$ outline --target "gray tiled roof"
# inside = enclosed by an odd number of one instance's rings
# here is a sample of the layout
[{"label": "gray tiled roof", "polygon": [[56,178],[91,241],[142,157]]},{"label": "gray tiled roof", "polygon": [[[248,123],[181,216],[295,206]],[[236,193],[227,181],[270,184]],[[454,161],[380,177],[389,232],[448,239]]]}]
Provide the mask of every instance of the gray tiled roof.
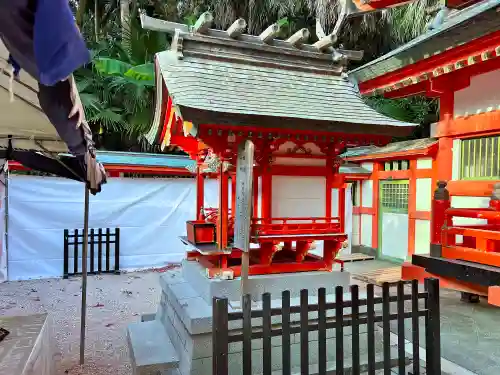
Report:
[{"label": "gray tiled roof", "polygon": [[443,52],[448,49],[455,47],[496,31],[500,29],[500,18],[496,9],[500,4],[500,0],[485,0],[449,15],[439,27],[429,31],[385,55],[349,72],[349,74],[359,82],[364,82],[422,60]]},{"label": "gray tiled roof", "polygon": [[346,163],[346,164],[340,166],[339,171],[339,173],[344,174],[361,174],[370,175],[372,172],[369,170],[358,165],[350,163]]},{"label": "gray tiled roof", "polygon": [[370,146],[368,147],[359,147],[351,148],[341,155],[339,155],[343,158],[358,157],[362,156],[401,152],[419,150],[425,149],[439,142],[433,138],[423,138],[425,139],[409,140],[410,141],[395,142],[383,147]]},{"label": "gray tiled roof", "polygon": [[308,119],[358,124],[396,126],[403,127],[416,125],[395,120],[378,113],[363,102],[356,84],[341,76],[322,74],[283,68],[278,66],[266,66],[255,64],[203,58],[192,56],[179,57],[175,52],[166,51],[158,54],[157,57],[164,80],[175,105],[203,110],[225,113]]}]

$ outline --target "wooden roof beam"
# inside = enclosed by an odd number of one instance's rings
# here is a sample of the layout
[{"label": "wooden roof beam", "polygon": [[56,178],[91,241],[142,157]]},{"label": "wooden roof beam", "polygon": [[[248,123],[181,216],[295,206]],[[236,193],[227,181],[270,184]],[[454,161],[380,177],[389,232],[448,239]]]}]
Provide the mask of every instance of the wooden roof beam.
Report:
[{"label": "wooden roof beam", "polygon": [[245,30],[247,26],[247,25],[246,21],[242,18],[240,18],[234,22],[227,30],[227,33],[229,37],[233,39],[237,38],[242,35]]},{"label": "wooden roof beam", "polygon": [[193,28],[193,32],[204,34],[209,30],[213,22],[213,17],[211,13],[209,12],[204,12],[198,19],[195,24]]},{"label": "wooden roof beam", "polygon": [[[229,29],[225,31],[213,29],[208,29],[205,34],[210,37],[241,41],[257,45],[265,45],[292,50],[298,49],[302,51],[316,53],[320,52],[324,53],[333,54],[334,50],[331,46],[320,50],[315,45],[307,44],[302,44],[298,43],[295,45],[287,40],[271,39],[268,43],[264,43],[259,36],[250,35],[241,33],[240,35],[232,37],[228,34],[233,24]],[[181,33],[189,34],[191,28],[184,24],[166,21],[150,17],[143,13],[140,14],[141,24],[144,29],[175,34],[176,29]],[[363,57],[363,51],[358,51],[339,49],[334,49],[339,53],[343,55],[349,60],[360,61]],[[326,38],[322,43],[329,41]],[[321,43],[320,41],[315,44]],[[328,38],[329,36],[324,37]]]}]

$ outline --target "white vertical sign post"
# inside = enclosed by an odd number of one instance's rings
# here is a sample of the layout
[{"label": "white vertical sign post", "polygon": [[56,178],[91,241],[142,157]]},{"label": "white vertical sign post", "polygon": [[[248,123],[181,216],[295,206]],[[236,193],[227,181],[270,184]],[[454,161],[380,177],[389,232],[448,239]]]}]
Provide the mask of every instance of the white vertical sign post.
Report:
[{"label": "white vertical sign post", "polygon": [[242,250],[241,279],[241,286],[242,296],[247,293],[247,286],[249,267],[249,254],[250,246],[251,226],[253,195],[253,177],[254,155],[254,144],[250,140],[246,140],[239,145],[236,166],[236,203],[234,247]]}]

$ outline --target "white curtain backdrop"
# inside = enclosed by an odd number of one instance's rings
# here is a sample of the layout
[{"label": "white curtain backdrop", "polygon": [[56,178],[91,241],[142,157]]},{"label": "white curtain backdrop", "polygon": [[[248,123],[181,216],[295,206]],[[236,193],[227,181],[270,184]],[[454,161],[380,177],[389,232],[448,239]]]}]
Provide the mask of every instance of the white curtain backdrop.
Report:
[{"label": "white curtain backdrop", "polygon": [[[112,228],[119,227],[121,231],[120,246],[120,268],[125,269],[134,269],[161,266],[169,262],[180,262],[184,256],[184,247],[178,237],[186,234],[186,221],[195,219],[196,188],[194,179],[149,179],[111,178],[104,187],[101,193],[90,198],[89,228]],[[9,183],[8,263],[10,280],[63,276],[63,229],[71,229],[83,228],[83,211],[84,187],[81,183],[59,178],[11,175]],[[218,207],[218,186],[216,180],[205,180],[205,207]],[[1,253],[0,260],[5,259]]]},{"label": "white curtain backdrop", "polygon": [[[0,283],[7,281],[8,276],[7,271],[7,255],[6,251],[5,230],[5,207],[6,203],[5,196],[6,192],[5,179],[5,174],[0,168],[0,232]],[[0,159],[0,167],[5,166],[5,159]]]}]

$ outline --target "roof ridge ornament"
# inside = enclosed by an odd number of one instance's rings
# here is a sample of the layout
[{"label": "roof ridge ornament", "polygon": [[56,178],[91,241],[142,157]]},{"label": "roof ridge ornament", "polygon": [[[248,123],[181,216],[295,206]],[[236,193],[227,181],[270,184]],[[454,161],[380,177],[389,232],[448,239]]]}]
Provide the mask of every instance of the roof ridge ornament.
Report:
[{"label": "roof ridge ornament", "polygon": [[265,43],[268,44],[273,40],[276,38],[280,31],[280,27],[276,22],[265,29],[259,36],[260,40]]},{"label": "roof ridge ornament", "polygon": [[214,19],[212,14],[211,13],[207,11],[200,15],[200,16],[193,27],[193,31],[194,33],[205,34],[210,28],[212,24]]},{"label": "roof ridge ornament", "polygon": [[230,38],[235,39],[242,35],[245,30],[246,30],[247,26],[247,21],[242,18],[240,18],[233,22],[233,24],[227,29],[227,33]]}]

